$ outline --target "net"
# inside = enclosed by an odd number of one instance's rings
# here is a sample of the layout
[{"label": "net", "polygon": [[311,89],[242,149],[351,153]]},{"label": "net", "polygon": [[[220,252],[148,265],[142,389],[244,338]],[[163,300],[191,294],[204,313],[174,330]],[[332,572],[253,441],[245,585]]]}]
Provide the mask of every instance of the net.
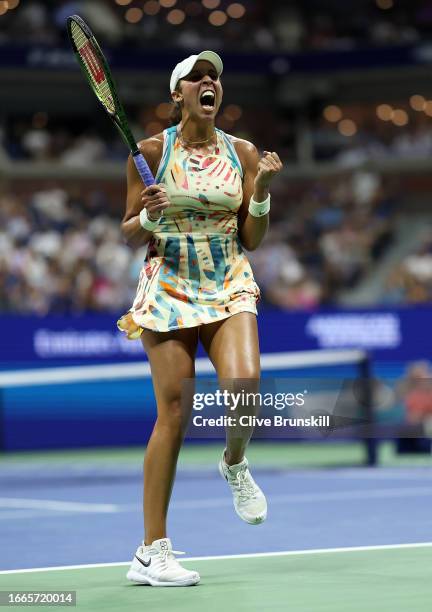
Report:
[{"label": "net", "polygon": [[[134,445],[143,445],[151,433],[156,413],[149,363],[129,363],[48,368],[0,373],[2,438],[1,443],[4,449],[12,450]],[[312,410],[341,397],[340,389],[347,380],[363,381],[362,418],[369,419],[368,427],[373,420],[367,394],[370,371],[368,356],[364,351],[351,350],[347,351],[324,351],[266,354],[261,357],[263,387],[279,393],[284,384],[289,384],[292,392],[308,387],[313,399]],[[376,462],[375,440],[362,431],[354,435],[344,430],[343,435],[362,444],[366,452],[364,456],[370,465]],[[207,358],[198,358],[196,362],[197,382],[204,381],[214,374],[213,367]],[[319,442],[329,442],[326,436],[319,436]]]},{"label": "net", "polygon": [[114,114],[116,110],[113,98],[111,93],[110,86],[105,73],[105,68],[100,58],[93,45],[77,22],[71,21],[71,35],[77,50],[81,59],[81,63],[90,84],[93,90],[108,112]]}]

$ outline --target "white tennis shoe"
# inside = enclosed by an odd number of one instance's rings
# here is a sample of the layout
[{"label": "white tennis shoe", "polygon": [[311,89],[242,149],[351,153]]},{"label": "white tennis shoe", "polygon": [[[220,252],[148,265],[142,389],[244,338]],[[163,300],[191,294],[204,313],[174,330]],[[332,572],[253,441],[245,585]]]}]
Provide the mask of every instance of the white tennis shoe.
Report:
[{"label": "white tennis shoe", "polygon": [[266,519],[267,513],[267,504],[266,499],[262,491],[254,481],[248,467],[248,460],[244,458],[241,463],[230,466],[225,462],[225,450],[219,465],[219,470],[221,475],[228,483],[232,491],[234,507],[241,519],[250,524],[260,524]]},{"label": "white tennis shoe", "polygon": [[196,585],[200,579],[198,572],[188,570],[182,567],[174,556],[176,554],[185,554],[178,551],[173,551],[170,538],[163,538],[155,541],[148,546],[143,545],[138,548],[127,575],[128,579],[134,582],[155,586],[187,586]]}]

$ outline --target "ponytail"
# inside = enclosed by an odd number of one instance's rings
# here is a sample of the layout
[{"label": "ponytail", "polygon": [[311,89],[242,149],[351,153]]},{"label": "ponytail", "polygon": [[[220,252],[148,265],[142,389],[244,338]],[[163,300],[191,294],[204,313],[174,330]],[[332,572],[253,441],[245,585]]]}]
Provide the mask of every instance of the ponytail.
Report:
[{"label": "ponytail", "polygon": [[173,102],[169,117],[170,125],[173,126],[179,124],[182,118],[182,112],[180,104],[177,102]]}]

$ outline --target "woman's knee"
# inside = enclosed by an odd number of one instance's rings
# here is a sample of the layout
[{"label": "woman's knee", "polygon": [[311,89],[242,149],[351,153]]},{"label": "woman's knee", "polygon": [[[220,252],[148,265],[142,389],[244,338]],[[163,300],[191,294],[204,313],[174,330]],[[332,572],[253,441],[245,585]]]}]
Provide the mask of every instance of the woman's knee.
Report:
[{"label": "woman's knee", "polygon": [[176,397],[164,402],[158,406],[158,414],[156,422],[156,427],[160,430],[162,429],[172,435],[183,435],[188,421],[189,411],[181,397]]},{"label": "woman's knee", "polygon": [[252,360],[248,363],[239,364],[238,367],[231,371],[231,377],[235,380],[239,380],[252,381],[256,381],[260,379],[260,369],[259,365],[255,363]]},{"label": "woman's knee", "polygon": [[235,395],[242,396],[245,394],[254,394],[259,392],[260,388],[260,368],[251,363],[250,366],[245,367],[244,365],[229,372],[222,368],[222,372],[218,371],[218,378],[220,387]]}]

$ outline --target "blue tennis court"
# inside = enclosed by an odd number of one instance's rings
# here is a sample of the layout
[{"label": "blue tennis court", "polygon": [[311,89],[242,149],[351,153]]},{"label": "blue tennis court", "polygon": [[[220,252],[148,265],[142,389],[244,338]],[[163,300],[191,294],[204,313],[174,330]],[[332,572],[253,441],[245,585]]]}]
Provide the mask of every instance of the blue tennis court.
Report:
[{"label": "blue tennis court", "polygon": [[[261,609],[275,595],[275,586],[268,577],[277,582],[278,601],[293,596],[299,610],[328,610],[322,599],[323,593],[334,610],[364,610],[353,597],[361,591],[373,610],[399,610],[408,595],[411,610],[427,612],[432,591],[428,582],[420,581],[432,558],[431,519],[432,477],[429,458],[406,463],[396,458],[390,444],[380,446],[381,468],[358,467],[363,455],[360,445],[255,442],[247,453],[257,480],[266,493],[269,505],[268,521],[256,527],[241,522],[233,511],[231,497],[216,468],[220,447],[214,444],[188,446],[183,450],[169,516],[169,532],[177,548],[187,552],[185,566],[199,568],[202,583],[178,601],[165,589],[128,588],[124,572],[142,534],[141,505],[141,449],[124,449],[59,452],[39,454],[13,453],[0,461],[0,533],[2,544],[0,583],[2,589],[76,589],[79,610],[109,609],[120,610],[132,605],[150,605],[162,610],[176,602],[176,609],[199,609],[207,597],[213,598],[215,607],[237,601],[236,609]],[[405,580],[405,593],[397,595],[401,577]],[[248,570],[257,573],[253,583],[246,578]],[[257,593],[243,600],[245,588]],[[339,578],[343,582],[339,590],[334,587]],[[314,583],[315,595],[310,595],[310,583]],[[111,592],[109,604],[105,593]]]},{"label": "blue tennis court", "polygon": [[[178,548],[187,552],[188,556],[222,555],[297,550],[429,542],[431,530],[432,472],[428,466],[366,468],[352,467],[304,468],[288,466],[290,456],[295,462],[295,448],[273,447],[270,454],[274,465],[270,465],[265,443],[252,445],[249,455],[257,479],[269,499],[269,519],[261,526],[244,525],[233,512],[231,497],[216,468],[219,446],[189,448],[184,451],[174,491],[170,514],[170,533]],[[116,453],[100,452],[91,454],[45,459],[36,456],[4,459],[1,463],[0,531],[2,543],[1,570],[10,569],[127,561],[142,535],[140,451],[127,452],[127,461],[121,453],[117,462]],[[321,450],[312,445],[312,456],[318,452],[337,461],[337,453],[348,452],[345,448]],[[300,445],[297,454],[307,459],[307,445]],[[281,457],[280,466],[275,462],[279,453]]]}]

